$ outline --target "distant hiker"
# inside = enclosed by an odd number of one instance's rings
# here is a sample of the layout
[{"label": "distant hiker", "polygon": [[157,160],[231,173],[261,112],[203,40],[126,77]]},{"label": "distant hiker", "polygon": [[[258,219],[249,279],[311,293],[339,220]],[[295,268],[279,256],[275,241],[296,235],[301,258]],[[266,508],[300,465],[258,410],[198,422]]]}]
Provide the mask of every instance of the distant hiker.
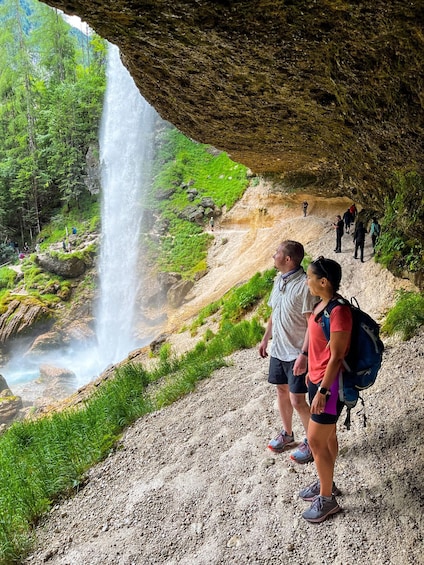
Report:
[{"label": "distant hiker", "polygon": [[344,223],[340,215],[336,215],[336,222],[332,224],[336,231],[336,247],[334,251],[337,253],[341,253],[341,239],[343,235],[344,231]]},{"label": "distant hiker", "polygon": [[303,214],[305,218],[307,214],[308,205],[308,202],[306,201],[304,201],[302,205],[303,210]]},{"label": "distant hiker", "polygon": [[346,233],[350,233],[350,227],[353,221],[353,218],[349,208],[344,212],[343,219]]},{"label": "distant hiker", "polygon": [[[276,386],[277,404],[283,427],[278,435],[268,443],[268,448],[274,452],[281,453],[294,446],[294,436],[292,426],[293,408],[297,411],[306,432],[309,420],[309,409],[305,396],[307,389],[305,378],[307,367],[307,344],[304,340],[307,327],[307,321],[315,303],[306,284],[306,275],[300,264],[304,257],[304,249],[302,244],[296,241],[286,240],[279,245],[273,256],[275,267],[279,272],[275,280],[268,304],[272,309],[265,333],[259,347],[259,355],[266,359],[268,343],[272,336],[268,378],[268,382]],[[312,458],[306,436],[290,458],[301,464],[310,462]]]},{"label": "distant hiker", "polygon": [[214,231],[214,220],[213,216],[211,216],[209,222],[209,226],[210,224],[211,231]]},{"label": "distant hiker", "polygon": [[64,252],[67,252],[67,245],[65,239],[63,239],[62,242],[62,247]]},{"label": "distant hiker", "polygon": [[352,218],[352,222],[356,219],[357,213],[357,209],[355,203],[354,203],[350,206],[349,210],[351,214]]},{"label": "distant hiker", "polygon": [[361,262],[364,262],[364,250],[365,238],[366,230],[362,222],[358,222],[356,226],[353,238],[355,243],[355,247],[354,258],[357,259],[358,257],[358,250],[360,250],[360,258]]},{"label": "distant hiker", "polygon": [[381,227],[376,218],[373,218],[372,221],[370,229],[370,233],[372,242],[373,251],[375,252],[375,246],[377,242],[379,236],[381,232]]},{"label": "distant hiker", "polygon": [[72,227],[72,234],[75,235],[77,234],[77,230],[76,227]]}]

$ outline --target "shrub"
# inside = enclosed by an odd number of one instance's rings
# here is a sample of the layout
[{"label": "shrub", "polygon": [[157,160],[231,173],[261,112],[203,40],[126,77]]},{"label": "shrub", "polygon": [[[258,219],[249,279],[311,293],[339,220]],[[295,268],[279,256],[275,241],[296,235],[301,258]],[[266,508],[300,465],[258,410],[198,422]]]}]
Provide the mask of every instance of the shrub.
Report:
[{"label": "shrub", "polygon": [[423,293],[408,292],[400,289],[397,296],[397,301],[395,305],[388,314],[382,326],[382,331],[389,335],[399,333],[403,340],[407,340],[414,336],[417,332],[424,324],[424,297]]}]

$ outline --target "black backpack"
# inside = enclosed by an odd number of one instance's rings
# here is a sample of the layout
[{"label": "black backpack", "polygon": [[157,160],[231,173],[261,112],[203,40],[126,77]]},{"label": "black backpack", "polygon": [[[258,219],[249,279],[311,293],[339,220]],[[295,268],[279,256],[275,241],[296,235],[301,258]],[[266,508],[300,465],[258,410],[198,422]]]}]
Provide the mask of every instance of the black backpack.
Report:
[{"label": "black backpack", "polygon": [[[374,384],[381,365],[384,346],[379,336],[379,326],[372,317],[360,309],[358,302],[353,298],[349,301],[341,297],[337,297],[330,301],[321,313],[317,315],[316,320],[320,322],[327,340],[330,340],[330,312],[338,305],[347,305],[351,308],[352,316],[352,333],[349,351],[343,362],[344,368],[340,375],[339,388],[339,398],[347,406],[347,415],[344,425],[350,430],[350,417],[351,409],[355,407],[359,398],[364,408],[364,401],[359,392],[370,387]],[[363,410],[364,426],[366,426],[366,414]]]}]

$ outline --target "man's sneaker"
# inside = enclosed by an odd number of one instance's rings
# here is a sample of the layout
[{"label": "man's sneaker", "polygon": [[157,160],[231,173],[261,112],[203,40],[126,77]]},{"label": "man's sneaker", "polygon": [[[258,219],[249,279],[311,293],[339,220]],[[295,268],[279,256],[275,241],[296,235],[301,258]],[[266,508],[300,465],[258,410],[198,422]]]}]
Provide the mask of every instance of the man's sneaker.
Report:
[{"label": "man's sneaker", "polygon": [[[299,497],[306,501],[311,501],[320,494],[320,481],[318,480],[313,483],[299,492]],[[332,492],[332,496],[339,496],[342,494],[340,490],[333,481]]]},{"label": "man's sneaker", "polygon": [[324,521],[327,517],[340,511],[341,509],[333,495],[329,501],[324,497],[317,495],[313,500],[310,508],[303,513],[302,517],[309,522],[318,523]]},{"label": "man's sneaker", "polygon": [[280,453],[284,451],[288,448],[293,445],[294,441],[294,435],[288,435],[285,430],[282,430],[275,439],[271,440],[268,445],[268,448],[277,453]]},{"label": "man's sneaker", "polygon": [[305,438],[295,451],[289,457],[294,461],[300,464],[305,464],[313,461],[314,459],[310,448],[307,439]]}]

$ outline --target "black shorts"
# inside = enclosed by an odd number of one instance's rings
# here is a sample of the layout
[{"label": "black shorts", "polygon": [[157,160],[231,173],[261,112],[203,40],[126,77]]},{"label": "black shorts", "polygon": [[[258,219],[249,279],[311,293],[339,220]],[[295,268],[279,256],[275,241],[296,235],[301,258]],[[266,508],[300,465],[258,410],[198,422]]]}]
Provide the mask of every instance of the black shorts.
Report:
[{"label": "black shorts", "polygon": [[[313,421],[320,424],[333,424],[337,423],[344,406],[344,404],[338,397],[337,402],[336,410],[337,414],[335,415],[326,413],[318,414],[311,414],[310,418]],[[309,403],[311,406],[313,398],[314,398],[318,391],[319,384],[315,384],[309,381],[308,386]]]},{"label": "black shorts", "polygon": [[306,385],[305,378],[306,374],[297,376],[293,375],[293,367],[296,360],[285,362],[271,356],[270,360],[268,381],[269,383],[278,385],[283,384],[289,384],[289,392],[296,394],[305,394],[308,390]]}]

